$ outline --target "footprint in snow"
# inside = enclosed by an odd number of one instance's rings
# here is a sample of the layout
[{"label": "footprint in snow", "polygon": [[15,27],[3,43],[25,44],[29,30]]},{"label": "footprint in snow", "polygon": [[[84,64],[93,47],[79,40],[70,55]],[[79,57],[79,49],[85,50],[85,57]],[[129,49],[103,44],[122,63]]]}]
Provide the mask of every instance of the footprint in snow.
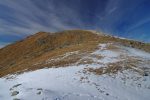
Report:
[{"label": "footprint in snow", "polygon": [[[19,91],[18,91],[13,90],[21,85],[23,84],[17,84],[15,85],[11,88],[10,87],[11,95],[11,96],[15,96],[19,94]],[[17,100],[16,98],[15,100]]]},{"label": "footprint in snow", "polygon": [[23,84],[18,84],[14,85],[11,89],[10,87],[10,91],[14,91],[13,90]]}]

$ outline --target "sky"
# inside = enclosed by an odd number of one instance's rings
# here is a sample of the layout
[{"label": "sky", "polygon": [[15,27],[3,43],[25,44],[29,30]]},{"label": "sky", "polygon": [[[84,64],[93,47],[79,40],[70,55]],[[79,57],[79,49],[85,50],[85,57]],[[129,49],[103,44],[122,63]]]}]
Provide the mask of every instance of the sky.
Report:
[{"label": "sky", "polygon": [[0,0],[0,46],[22,39],[29,35],[33,34],[40,31],[53,32],[74,29],[83,29],[101,31],[105,33],[113,35],[141,41],[146,42],[150,42],[150,0]]}]

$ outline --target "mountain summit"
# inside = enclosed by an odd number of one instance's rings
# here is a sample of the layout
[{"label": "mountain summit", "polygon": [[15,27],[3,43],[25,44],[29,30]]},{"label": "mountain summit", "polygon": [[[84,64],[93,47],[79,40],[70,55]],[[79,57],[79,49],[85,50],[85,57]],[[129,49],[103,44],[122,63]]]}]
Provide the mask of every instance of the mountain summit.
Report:
[{"label": "mountain summit", "polygon": [[102,33],[94,31],[80,30],[67,30],[60,32],[53,33],[43,32],[39,32],[22,40],[12,44],[0,49],[0,89],[0,99],[5,100],[13,99],[16,100],[23,100],[21,99],[30,100],[88,100],[86,99],[95,100],[128,100],[142,100],[140,99],[148,100],[150,97],[149,95],[150,91],[150,50],[150,44],[116,37],[112,36],[106,35]]}]

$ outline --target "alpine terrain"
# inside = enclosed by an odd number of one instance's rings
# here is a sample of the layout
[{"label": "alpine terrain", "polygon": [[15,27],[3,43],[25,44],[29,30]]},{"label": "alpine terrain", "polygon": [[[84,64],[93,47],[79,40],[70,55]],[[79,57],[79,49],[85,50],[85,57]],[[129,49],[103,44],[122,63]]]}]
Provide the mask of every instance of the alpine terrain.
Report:
[{"label": "alpine terrain", "polygon": [[150,44],[113,36],[107,35],[100,32],[85,30],[68,30],[60,32],[53,33],[43,32],[39,32],[20,41],[18,41],[5,47],[0,49],[0,100],[149,100],[150,98]]}]

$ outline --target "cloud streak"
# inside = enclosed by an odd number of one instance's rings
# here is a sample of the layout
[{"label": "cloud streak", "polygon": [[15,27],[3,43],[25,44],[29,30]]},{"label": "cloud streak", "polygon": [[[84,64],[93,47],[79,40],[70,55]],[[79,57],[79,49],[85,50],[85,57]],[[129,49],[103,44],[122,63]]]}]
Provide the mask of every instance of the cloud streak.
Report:
[{"label": "cloud streak", "polygon": [[0,43],[0,49],[9,44],[11,43],[1,42]]},{"label": "cloud streak", "polygon": [[[59,31],[67,29],[90,29],[99,30],[112,34],[120,36],[131,37],[142,40],[147,41],[148,41],[147,38],[139,38],[134,34],[136,33],[131,34],[138,28],[143,26],[142,25],[146,23],[150,23],[149,20],[150,16],[149,12],[150,8],[150,1],[148,0],[93,0],[58,0],[5,0],[0,2],[0,37],[4,36],[4,34],[11,35],[13,35],[17,37],[20,37],[32,34],[39,31],[48,31],[52,32]],[[139,32],[142,32],[143,36],[150,36],[142,28]]]},{"label": "cloud streak", "polygon": [[[70,18],[70,20],[74,21],[76,20],[76,26],[81,26],[81,21],[77,20],[75,19],[78,17],[74,10],[71,9],[66,7],[64,4],[59,10],[56,6],[56,5],[51,2],[50,2],[47,0],[42,1],[45,2],[47,1],[49,5],[48,6],[45,11],[41,8],[36,5],[33,1],[34,0],[16,0],[12,1],[8,0],[3,1],[5,2],[0,2],[0,4],[7,7],[13,11],[12,15],[7,14],[9,15],[7,16],[11,18],[9,20],[9,18],[5,20],[1,19],[0,21],[0,25],[4,27],[1,27],[1,34],[2,32],[7,33],[14,33],[12,34],[21,33],[25,33],[30,34],[39,31],[54,31],[66,29],[72,28],[72,26],[66,24],[68,19],[66,18]],[[7,31],[4,29],[7,29],[11,31]],[[12,21],[12,22],[10,21],[11,19]],[[73,17],[68,17],[71,16]],[[39,3],[41,3],[40,1]],[[13,23],[14,22],[16,23]]]}]

